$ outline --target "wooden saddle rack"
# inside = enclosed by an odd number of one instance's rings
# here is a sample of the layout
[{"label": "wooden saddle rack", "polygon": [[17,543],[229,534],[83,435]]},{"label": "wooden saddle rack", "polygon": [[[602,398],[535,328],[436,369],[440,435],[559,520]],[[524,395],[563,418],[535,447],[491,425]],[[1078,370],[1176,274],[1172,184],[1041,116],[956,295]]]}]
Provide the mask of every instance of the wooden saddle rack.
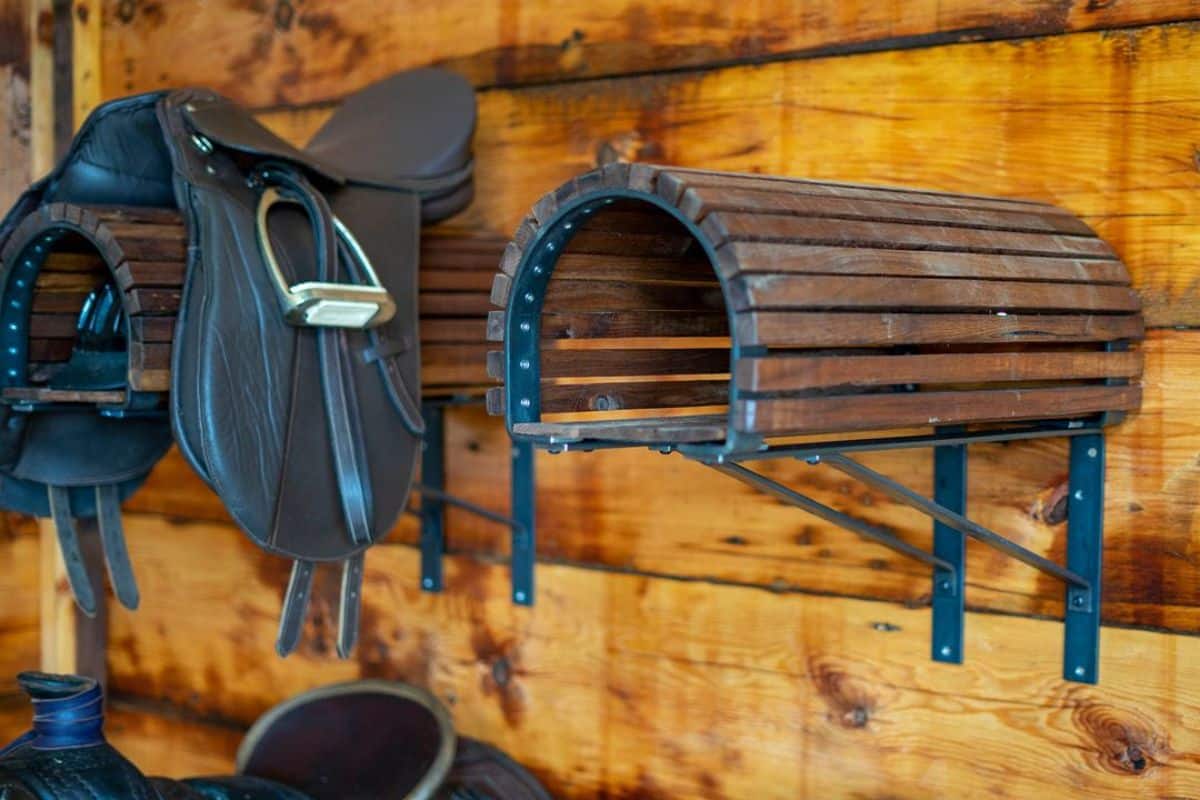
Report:
[{"label": "wooden saddle rack", "polygon": [[[488,391],[488,411],[503,416],[516,445],[558,452],[634,446],[685,455],[772,496],[932,566],[933,659],[961,663],[965,537],[977,538],[1065,583],[1065,679],[1095,683],[1097,676],[1103,514],[1104,428],[1140,406],[1142,315],[1124,263],[1085,223],[1061,208],[1019,200],[616,163],[578,177],[540,199],[508,245],[493,286],[488,335],[504,349],[487,354],[490,375],[504,384]],[[1047,559],[966,518],[968,444],[1036,438],[1070,437],[1069,512],[1065,566]],[[750,468],[753,461],[791,457],[832,467],[934,519],[932,553],[782,485]],[[926,447],[934,449],[934,497],[926,498],[851,458],[858,451]]]}]

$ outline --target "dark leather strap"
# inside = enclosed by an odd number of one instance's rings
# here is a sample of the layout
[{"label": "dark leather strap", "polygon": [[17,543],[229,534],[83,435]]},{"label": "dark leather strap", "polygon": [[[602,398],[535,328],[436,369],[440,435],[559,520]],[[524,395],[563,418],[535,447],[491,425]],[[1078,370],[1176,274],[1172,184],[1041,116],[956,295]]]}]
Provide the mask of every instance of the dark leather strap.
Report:
[{"label": "dark leather strap", "polygon": [[[333,328],[320,328],[317,333],[322,389],[338,487],[348,532],[353,544],[368,545],[372,537],[369,475],[359,421],[346,330]],[[338,246],[331,210],[324,196],[315,190],[302,175],[280,166],[269,165],[258,172],[264,184],[279,186],[288,196],[303,206],[312,222],[317,256],[317,282],[338,282],[338,255],[347,256],[345,249]]]},{"label": "dark leather strap", "polygon": [[95,617],[97,610],[97,601],[80,546],[74,518],[71,511],[70,492],[68,488],[55,486],[48,486],[48,501],[69,583],[78,606],[89,617]]},{"label": "dark leather strap", "polygon": [[139,605],[140,597],[127,549],[122,526],[118,488],[115,484],[95,486],[97,524],[102,544],[109,579],[116,596],[123,606],[134,611]]},{"label": "dark leather strap", "polygon": [[361,590],[364,567],[364,553],[359,553],[343,562],[343,566],[340,597],[337,646],[337,652],[340,658],[348,658],[357,640],[361,601]]},{"label": "dark leather strap", "polygon": [[285,594],[276,646],[277,652],[282,658],[294,651],[299,642],[307,612],[313,579],[314,562],[296,559],[293,564],[293,568]]}]

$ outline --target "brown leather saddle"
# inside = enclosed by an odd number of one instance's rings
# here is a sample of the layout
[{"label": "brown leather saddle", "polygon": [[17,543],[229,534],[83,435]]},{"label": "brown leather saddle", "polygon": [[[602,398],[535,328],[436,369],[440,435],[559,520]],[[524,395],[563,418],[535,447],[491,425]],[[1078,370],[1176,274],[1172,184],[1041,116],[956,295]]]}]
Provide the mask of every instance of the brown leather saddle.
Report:
[{"label": "brown leather saddle", "polygon": [[550,800],[550,795],[530,773],[492,745],[457,736],[447,711],[437,698],[417,687],[391,681],[365,680],[318,688],[273,707],[251,727],[238,751],[237,775],[175,780],[145,776],[104,739],[102,691],[96,681],[82,676],[23,673],[17,678],[35,706],[32,730],[0,750],[0,798],[23,800],[368,800],[387,797],[416,800]]},{"label": "brown leather saddle", "polygon": [[[473,90],[461,77],[429,68],[398,74],[350,95],[301,151],[279,138],[234,103],[207,90],[190,89],[134,96],[104,104],[89,117],[56,170],[24,194],[0,227],[0,506],[55,518],[71,586],[82,609],[93,612],[97,601],[83,564],[76,519],[96,519],[115,593],[131,608],[139,601],[121,531],[118,502],[135,489],[173,441],[224,503],[235,521],[261,548],[294,560],[277,648],[284,655],[299,642],[315,563],[341,562],[343,577],[338,652],[348,654],[355,639],[365,549],[386,534],[406,505],[423,431],[420,403],[417,279],[420,226],[460,211],[472,197],[470,144],[476,122]],[[139,365],[153,345],[156,308],[170,310],[169,385],[150,390]],[[55,361],[36,349],[38,329],[74,322],[68,351]],[[103,263],[88,273],[88,256]]]}]

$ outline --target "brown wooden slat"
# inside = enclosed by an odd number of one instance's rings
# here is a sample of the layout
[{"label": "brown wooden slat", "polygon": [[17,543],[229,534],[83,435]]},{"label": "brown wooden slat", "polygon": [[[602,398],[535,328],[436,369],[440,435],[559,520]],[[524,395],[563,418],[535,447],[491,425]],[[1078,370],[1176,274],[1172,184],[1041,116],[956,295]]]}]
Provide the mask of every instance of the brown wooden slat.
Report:
[{"label": "brown wooden slat", "polygon": [[478,291],[486,294],[490,290],[496,271],[495,265],[473,269],[433,269],[422,263],[418,275],[420,291],[442,290],[459,291]]},{"label": "brown wooden slat", "polygon": [[654,443],[693,443],[724,440],[727,427],[727,417],[723,415],[700,415],[690,417],[686,416],[607,421],[518,423],[513,425],[514,434],[552,437],[559,441],[620,441]]},{"label": "brown wooden slat", "polygon": [[126,261],[114,273],[118,287],[126,291],[134,286],[145,287],[181,287],[184,281],[186,264],[182,262],[160,261]]},{"label": "brown wooden slat", "polygon": [[146,206],[88,206],[89,210],[101,221],[111,225],[125,223],[142,223],[151,225],[183,227],[184,223],[181,213],[177,209]]},{"label": "brown wooden slat", "polygon": [[177,312],[180,304],[181,294],[180,290],[164,289],[146,289],[136,288],[126,293],[127,311],[131,314],[161,314]]},{"label": "brown wooden slat", "polygon": [[739,339],[743,345],[764,345],[774,347],[821,347],[956,343],[1014,343],[1108,341],[1143,338],[1144,332],[1142,317],[1135,315],[939,314],[893,313],[754,312],[737,315],[735,322]]},{"label": "brown wooden slat", "polygon": [[475,292],[420,292],[418,300],[420,316],[464,317],[475,316],[482,318],[493,309],[487,294]]},{"label": "brown wooden slat", "polygon": [[2,390],[3,399],[10,400],[36,402],[51,402],[97,404],[115,404],[124,403],[126,398],[126,392],[117,390],[87,391],[22,387],[10,387]]},{"label": "brown wooden slat", "polygon": [[106,281],[108,273],[106,269],[104,272],[55,272],[39,271],[35,283],[36,293],[73,292],[89,293]]},{"label": "brown wooden slat", "polygon": [[1064,214],[1069,213],[1046,203],[1024,199],[948,192],[925,189],[850,182],[820,181],[797,177],[719,171],[673,166],[639,165],[654,173],[653,191],[677,207],[687,189],[724,191],[730,189],[741,189],[771,191],[783,194],[802,193],[822,196],[892,201],[961,207],[965,205],[976,208]]},{"label": "brown wooden slat", "polygon": [[739,273],[782,273],[868,275],[907,277],[969,278],[979,280],[1033,280],[1100,283],[1129,285],[1130,279],[1124,264],[1114,260],[1055,258],[1048,257],[824,246],[804,246],[780,243],[736,242],[722,246],[717,252],[718,265],[724,275],[733,276]]},{"label": "brown wooden slat", "polygon": [[72,339],[30,339],[28,346],[28,353],[29,361],[34,363],[43,362],[61,362],[69,359],[73,351],[74,343]]},{"label": "brown wooden slat", "polygon": [[765,435],[776,435],[897,428],[970,422],[1070,418],[1112,410],[1134,410],[1140,405],[1141,390],[1140,386],[1074,386],[1052,388],[898,393],[845,396],[744,400],[738,402],[734,420],[740,430]]},{"label": "brown wooden slat", "polygon": [[694,239],[680,226],[677,231],[640,234],[582,229],[569,241],[567,252],[607,255],[633,252],[652,257],[682,257],[694,246]]},{"label": "brown wooden slat", "polygon": [[120,258],[114,261],[126,260],[137,261],[171,261],[182,262],[186,261],[186,239],[170,237],[150,238],[120,238],[119,234],[113,232],[119,242]]},{"label": "brown wooden slat", "polygon": [[728,349],[643,349],[639,350],[543,350],[541,354],[541,374],[544,378],[601,377],[728,373],[730,368],[730,354]]},{"label": "brown wooden slat", "polygon": [[135,364],[139,368],[145,370],[169,370],[171,363],[172,342],[144,342],[135,340],[129,343],[129,356],[131,365]]},{"label": "brown wooden slat", "polygon": [[628,382],[567,385],[542,384],[541,393],[541,409],[543,413],[594,411],[612,411],[628,409],[675,408],[722,405],[728,402],[728,380],[709,381],[663,381],[632,383]]},{"label": "brown wooden slat", "polygon": [[[703,312],[637,309],[623,312],[609,311],[565,311],[544,313],[541,319],[541,338],[548,339],[628,338],[711,337],[729,336],[729,328],[726,314],[722,311]],[[502,341],[493,337],[495,325],[502,325],[502,317],[489,318],[489,341]]]},{"label": "brown wooden slat", "polygon": [[650,257],[634,253],[603,255],[576,253],[568,249],[558,260],[554,266],[553,279],[627,280],[638,280],[717,283],[716,276],[707,259],[701,253],[691,257],[677,258]]},{"label": "brown wooden slat", "polygon": [[598,311],[659,310],[719,311],[725,309],[725,301],[719,286],[702,287],[611,281],[558,280],[551,280],[545,295],[543,308],[547,311],[561,311],[574,312],[594,310]]},{"label": "brown wooden slat", "polygon": [[846,386],[872,386],[938,383],[974,383],[1016,381],[1040,381],[1138,377],[1142,373],[1141,353],[1127,352],[1008,352],[843,356],[780,356],[742,359],[737,366],[737,384],[740,390],[755,392],[787,392]]},{"label": "brown wooden slat", "polygon": [[445,318],[422,319],[420,323],[420,337],[422,344],[451,343],[477,343],[486,341],[487,322],[485,318],[481,316],[463,319]]},{"label": "brown wooden slat", "polygon": [[88,295],[88,292],[43,291],[34,293],[31,305],[32,313],[74,314],[79,311]]},{"label": "brown wooden slat", "polygon": [[1093,236],[1052,235],[898,223],[814,219],[782,215],[744,214],[719,212],[708,215],[701,227],[716,246],[731,240],[792,242],[799,244],[816,244],[903,249],[938,250],[1074,257],[1114,258],[1115,254],[1107,244]]},{"label": "brown wooden slat", "polygon": [[1127,287],[1085,284],[1049,284],[1027,281],[981,281],[934,278],[881,278],[857,276],[748,275],[728,283],[732,303],[737,311],[756,309],[872,309],[898,311],[918,309],[936,309],[950,311],[1020,311],[1133,312],[1141,308],[1137,293]]},{"label": "brown wooden slat", "polygon": [[43,261],[41,272],[92,272],[107,271],[107,267],[103,259],[95,251],[83,252],[68,252],[56,249],[48,253]]},{"label": "brown wooden slat", "polygon": [[175,321],[174,317],[136,317],[129,320],[131,334],[134,338],[147,342],[169,342],[173,340]]},{"label": "brown wooden slat", "polygon": [[29,334],[31,340],[52,339],[73,339],[77,333],[77,317],[73,314],[43,314],[39,313],[30,315]]},{"label": "brown wooden slat", "polygon": [[753,213],[806,217],[922,224],[934,224],[981,229],[1070,234],[1094,237],[1094,232],[1078,218],[1064,213],[1011,205],[1000,209],[995,203],[976,206],[966,199],[959,204],[925,203],[920,196],[873,199],[831,196],[827,193],[805,193],[802,189],[786,192],[725,187],[706,191],[686,190],[680,202],[681,211],[693,219],[700,220],[714,212]]}]

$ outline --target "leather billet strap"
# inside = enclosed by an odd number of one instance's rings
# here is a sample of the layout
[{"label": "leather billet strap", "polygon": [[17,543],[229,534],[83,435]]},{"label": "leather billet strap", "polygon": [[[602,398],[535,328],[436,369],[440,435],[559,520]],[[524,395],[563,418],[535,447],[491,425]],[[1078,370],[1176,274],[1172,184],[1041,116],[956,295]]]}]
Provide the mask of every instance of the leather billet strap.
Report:
[{"label": "leather billet strap", "polygon": [[[114,593],[123,606],[132,610],[139,605],[140,597],[126,545],[121,521],[118,488],[114,485],[100,485],[95,487],[96,522],[103,549],[106,568]],[[96,593],[90,578],[85,557],[81,547],[75,518],[71,509],[70,488],[51,485],[48,489],[48,501],[69,583],[76,601],[82,611],[89,617],[94,617],[98,609]]]}]

